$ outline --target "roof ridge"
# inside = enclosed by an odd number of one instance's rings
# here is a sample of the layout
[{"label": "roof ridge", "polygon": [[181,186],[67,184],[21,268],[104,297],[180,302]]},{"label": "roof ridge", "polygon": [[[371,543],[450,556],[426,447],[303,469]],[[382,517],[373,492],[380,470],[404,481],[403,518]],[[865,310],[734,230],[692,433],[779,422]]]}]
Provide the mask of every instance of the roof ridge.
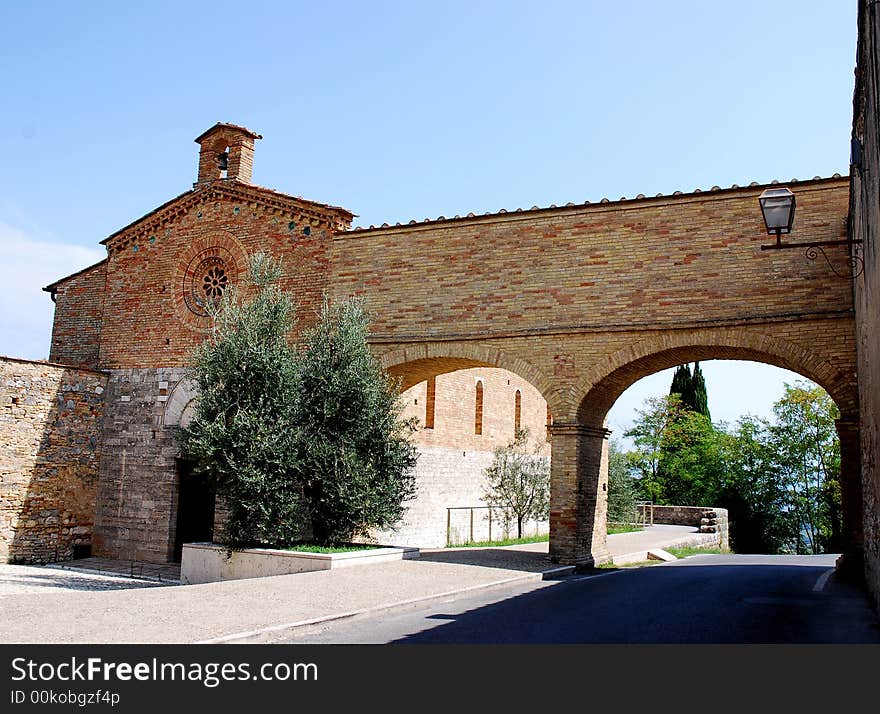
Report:
[{"label": "roof ridge", "polygon": [[41,289],[47,292],[54,292],[55,288],[62,283],[98,267],[109,260],[106,256],[99,261],[80,270],[61,278]]},{"label": "roof ridge", "polygon": [[497,217],[503,214],[540,212],[590,206],[666,198],[692,197],[703,193],[716,192],[727,192],[737,190],[768,187],[773,185],[788,184],[804,184],[822,181],[829,181],[850,178],[835,172],[831,177],[815,176],[811,179],[801,181],[796,178],[781,182],[775,179],[763,184],[754,181],[746,185],[733,184],[729,187],[723,188],[716,185],[706,190],[696,188],[689,192],[684,192],[677,190],[669,194],[658,193],[654,196],[647,196],[641,193],[634,197],[630,198],[623,196],[619,199],[614,200],[604,197],[595,203],[588,200],[580,204],[569,202],[562,206],[554,204],[544,207],[540,207],[536,205],[526,209],[521,207],[510,210],[503,208],[495,212],[485,212],[479,215],[471,212],[464,216],[457,214],[449,218],[441,215],[434,219],[427,217],[420,221],[412,219],[407,223],[401,223],[364,226],[355,226],[342,234],[437,223],[449,221]]}]

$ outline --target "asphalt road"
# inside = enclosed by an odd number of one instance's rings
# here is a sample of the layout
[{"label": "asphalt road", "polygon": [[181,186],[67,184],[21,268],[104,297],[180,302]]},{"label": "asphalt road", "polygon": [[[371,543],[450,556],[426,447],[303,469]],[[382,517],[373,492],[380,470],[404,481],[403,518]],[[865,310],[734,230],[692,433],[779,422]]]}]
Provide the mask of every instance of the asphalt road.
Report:
[{"label": "asphalt road", "polygon": [[285,643],[821,643],[880,643],[880,626],[865,591],[833,574],[834,556],[760,556],[728,555],[691,557],[674,563],[570,576],[556,581],[536,582],[483,591],[479,593],[301,629],[285,636]]}]

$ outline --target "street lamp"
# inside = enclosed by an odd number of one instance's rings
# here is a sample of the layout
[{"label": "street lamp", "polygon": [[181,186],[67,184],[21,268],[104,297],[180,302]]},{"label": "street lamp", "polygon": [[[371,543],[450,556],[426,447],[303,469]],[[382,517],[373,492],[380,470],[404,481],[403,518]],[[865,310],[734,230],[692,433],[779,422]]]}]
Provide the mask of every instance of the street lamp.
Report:
[{"label": "street lamp", "polygon": [[776,243],[774,247],[781,247],[781,235],[790,233],[794,218],[796,202],[794,194],[787,188],[771,188],[765,190],[759,197],[759,202],[767,231],[769,235],[776,234]]},{"label": "street lamp", "polygon": [[[862,258],[852,252],[852,244],[861,243],[862,239],[847,238],[843,240],[835,240],[804,242],[792,242],[782,243],[781,236],[791,232],[795,214],[796,196],[787,188],[782,188],[769,188],[763,191],[758,198],[767,233],[776,236],[776,243],[768,245],[762,245],[760,250],[772,250],[796,248],[805,248],[804,255],[810,260],[815,260],[821,253],[832,272],[842,278],[854,278],[861,274],[864,266]],[[826,255],[824,247],[843,245],[850,249],[846,260],[851,270],[845,274],[839,273]]]}]

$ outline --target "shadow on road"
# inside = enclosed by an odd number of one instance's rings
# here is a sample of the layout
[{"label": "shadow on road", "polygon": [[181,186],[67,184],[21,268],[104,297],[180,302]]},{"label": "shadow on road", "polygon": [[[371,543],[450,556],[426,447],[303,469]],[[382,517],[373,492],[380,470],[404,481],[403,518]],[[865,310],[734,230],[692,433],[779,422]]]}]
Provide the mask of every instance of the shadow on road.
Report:
[{"label": "shadow on road", "polygon": [[697,564],[664,566],[572,576],[530,592],[460,613],[433,615],[431,619],[444,622],[394,641],[398,643],[795,643],[880,643],[880,625],[865,591],[838,576],[828,577],[829,567],[817,565]]},{"label": "shadow on road", "polygon": [[428,551],[422,551],[419,558],[411,562],[422,562],[445,563],[505,569],[527,572],[541,572],[558,566],[551,562],[549,555],[545,552],[538,552],[526,550],[515,550],[508,548],[465,548],[459,549]]}]

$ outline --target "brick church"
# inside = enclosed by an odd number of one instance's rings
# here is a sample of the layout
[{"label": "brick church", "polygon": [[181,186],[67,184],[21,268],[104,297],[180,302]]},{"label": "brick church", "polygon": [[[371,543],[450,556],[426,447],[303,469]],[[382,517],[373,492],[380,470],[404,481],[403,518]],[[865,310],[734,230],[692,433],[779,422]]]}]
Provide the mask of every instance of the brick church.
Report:
[{"label": "brick church", "polygon": [[[243,127],[219,122],[194,140],[200,145],[197,179],[193,187],[105,238],[106,259],[45,287],[56,304],[49,365],[27,366],[22,361],[14,377],[36,390],[57,378],[63,398],[53,400],[48,387],[44,401],[62,404],[47,422],[82,432],[81,452],[67,448],[62,457],[81,466],[71,472],[66,490],[22,495],[24,510],[35,509],[33,537],[19,522],[18,543],[5,543],[9,559],[47,561],[87,553],[109,557],[156,562],[177,561],[183,542],[210,540],[221,516],[213,494],[181,457],[174,430],[188,421],[196,394],[184,375],[189,353],[208,333],[211,321],[204,309],[205,297],[215,298],[242,278],[249,254],[266,250],[284,264],[281,287],[295,295],[298,333],[313,321],[323,294],[332,292],[338,254],[345,251],[353,217],[350,211],[252,184],[255,141],[261,136]],[[534,440],[549,454],[549,408],[538,390],[518,375],[500,368],[472,367],[428,377],[408,387],[402,395],[406,416],[418,416],[422,427],[413,437],[421,452],[417,469],[418,493],[396,531],[375,534],[379,542],[426,547],[443,546],[448,539],[471,535],[470,507],[482,505],[485,476],[495,446],[508,442],[518,427],[528,427]],[[476,536],[485,538],[486,510],[475,510]],[[57,456],[44,444],[48,454],[41,461],[51,465]],[[67,366],[62,375],[51,374],[52,364]],[[58,528],[46,528],[47,512]]]}]

